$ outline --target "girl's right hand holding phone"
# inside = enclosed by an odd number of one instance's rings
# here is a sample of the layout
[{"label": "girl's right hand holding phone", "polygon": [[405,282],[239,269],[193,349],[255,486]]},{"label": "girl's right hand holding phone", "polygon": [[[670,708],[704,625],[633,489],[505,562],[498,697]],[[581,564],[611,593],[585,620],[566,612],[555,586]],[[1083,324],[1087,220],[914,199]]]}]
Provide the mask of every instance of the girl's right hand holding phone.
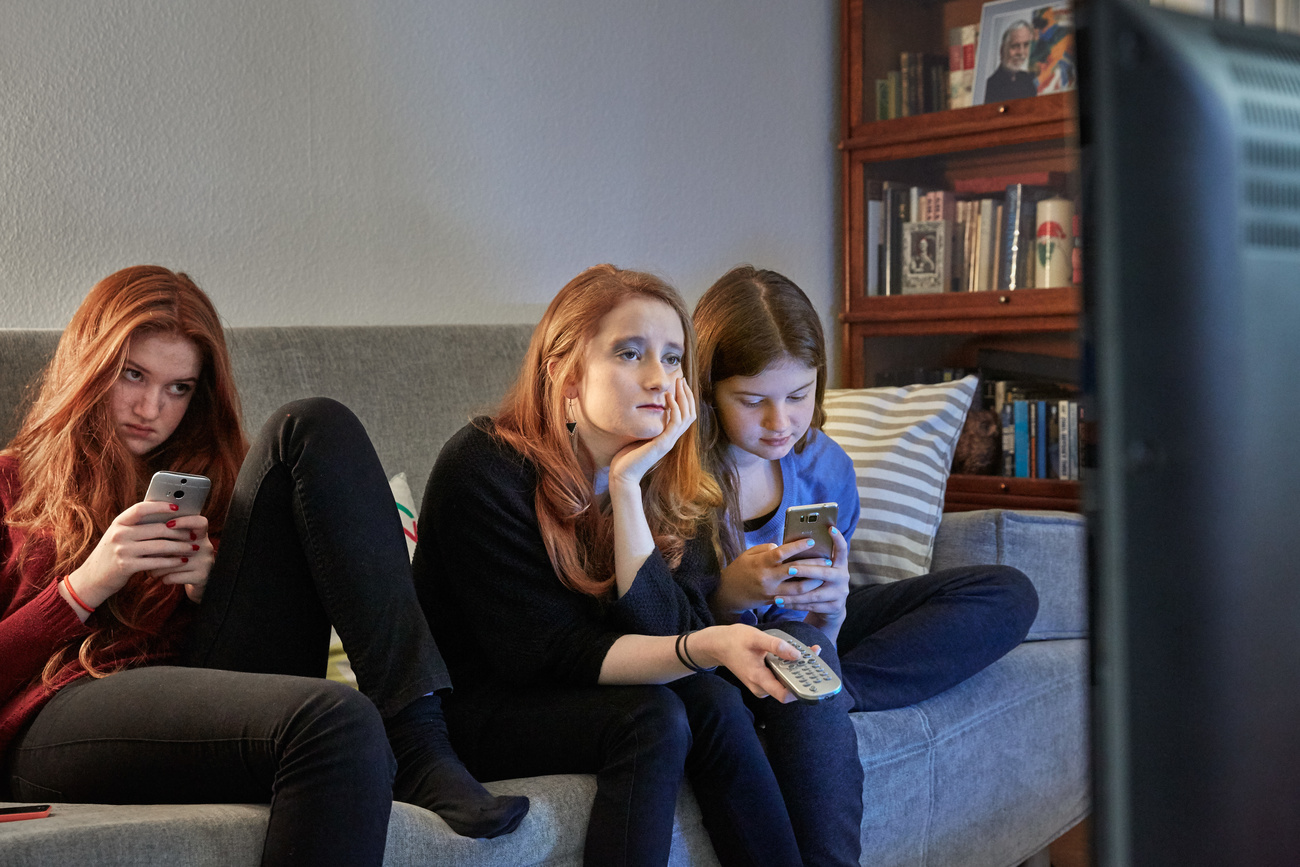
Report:
[{"label": "girl's right hand holding phone", "polygon": [[809,592],[821,585],[822,581],[810,574],[804,579],[799,578],[808,566],[822,561],[785,561],[808,547],[809,540],[800,539],[778,546],[771,543],[760,544],[744,551],[722,570],[720,585],[717,593],[718,607],[725,611],[736,612],[769,606],[777,594],[795,595]]},{"label": "girl's right hand holding phone", "polygon": [[[188,567],[191,557],[211,547],[206,538],[207,520],[199,515],[178,518],[164,523],[140,523],[149,515],[164,515],[176,508],[171,503],[141,502],[130,507],[115,518],[85,561],[68,575],[58,590],[84,623],[90,613],[82,604],[94,609],[124,587],[133,574],[146,571],[162,574],[177,572]],[[71,582],[78,603],[68,591],[65,582]],[[201,558],[208,560],[204,572],[210,567],[210,558]]]}]

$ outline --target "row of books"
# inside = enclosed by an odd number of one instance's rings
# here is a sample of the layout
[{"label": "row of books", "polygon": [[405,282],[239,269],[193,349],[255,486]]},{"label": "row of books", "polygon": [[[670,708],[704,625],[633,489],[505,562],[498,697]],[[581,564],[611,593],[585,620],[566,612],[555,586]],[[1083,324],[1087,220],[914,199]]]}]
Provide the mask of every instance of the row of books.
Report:
[{"label": "row of books", "polygon": [[888,72],[885,79],[875,79],[876,97],[875,120],[885,120],[956,108],[968,107],[973,104],[975,62],[979,25],[969,25],[949,29],[947,56],[921,52],[900,52],[899,69]]},{"label": "row of books", "polygon": [[1000,414],[1002,457],[1002,475],[1007,477],[1079,480],[1081,466],[1080,433],[1087,420],[1081,416],[1081,405],[1077,399],[1024,399],[1009,399],[1004,405]]},{"label": "row of books", "polygon": [[875,386],[890,386],[951,381],[976,372],[981,378],[981,391],[977,407],[993,420],[966,426],[962,437],[972,437],[979,443],[966,451],[971,457],[955,471],[993,474],[1007,477],[1076,480],[1093,464],[1095,434],[1084,403],[1078,397],[1078,361],[1031,353],[981,349],[977,368],[916,368],[877,373]]},{"label": "row of books", "polygon": [[[1035,354],[982,349],[978,355],[982,373],[982,394],[984,407],[992,411],[1000,426],[1000,470],[1004,477],[1079,480],[1081,471],[1092,465],[1092,434],[1086,408],[1079,400],[1077,361]],[[1009,370],[1017,371],[1017,379],[995,379],[999,374]],[[1060,383],[1046,382],[1049,376],[1060,376]]]},{"label": "row of books", "polygon": [[[1036,281],[1033,267],[1037,203],[1064,194],[1067,177],[1061,172],[1033,172],[1009,176],[959,180],[951,190],[936,190],[901,182],[869,180],[866,195],[866,290],[868,295],[914,294],[927,292],[1011,290],[1034,287]],[[1072,248],[1073,267],[1069,282],[1081,285],[1081,236],[1078,218],[1065,229],[1071,236],[1060,241]]]},{"label": "row of books", "polygon": [[886,79],[876,79],[876,120],[884,120],[945,110],[950,107],[950,89],[949,58],[941,55],[923,52],[900,52],[900,69],[888,72]]}]

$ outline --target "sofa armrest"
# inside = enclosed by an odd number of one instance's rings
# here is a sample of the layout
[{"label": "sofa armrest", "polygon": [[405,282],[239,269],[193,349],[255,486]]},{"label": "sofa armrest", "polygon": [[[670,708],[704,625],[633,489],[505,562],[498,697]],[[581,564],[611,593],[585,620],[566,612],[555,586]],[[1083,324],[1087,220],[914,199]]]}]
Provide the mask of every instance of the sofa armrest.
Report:
[{"label": "sofa armrest", "polygon": [[1039,595],[1039,612],[1026,640],[1042,640],[1086,637],[1088,629],[1086,549],[1086,525],[1082,515],[1070,512],[991,509],[946,514],[936,535],[931,569],[937,571],[958,566],[984,564],[1008,565],[1019,569],[1031,579]]}]

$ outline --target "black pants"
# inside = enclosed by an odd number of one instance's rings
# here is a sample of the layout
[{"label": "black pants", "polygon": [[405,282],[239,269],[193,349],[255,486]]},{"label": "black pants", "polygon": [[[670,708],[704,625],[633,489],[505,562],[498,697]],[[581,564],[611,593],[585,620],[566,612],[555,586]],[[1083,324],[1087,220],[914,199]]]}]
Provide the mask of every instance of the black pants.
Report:
[{"label": "black pants", "polygon": [[[782,792],[805,867],[844,867],[860,863],[864,772],[857,758],[857,739],[849,714],[855,701],[846,690],[831,698],[814,703],[798,702],[783,705],[770,699],[758,699],[744,689],[745,700],[761,727],[767,757]],[[824,662],[843,677],[834,645],[821,631],[801,621],[786,621],[774,625],[810,647],[820,645]]]},{"label": "black pants", "polygon": [[868,585],[852,590],[847,601],[847,616],[837,639],[846,690],[853,694],[855,711],[874,711],[909,706],[938,694],[974,675],[1010,651],[1024,639],[1038,611],[1038,598],[1033,585],[1021,571],[1005,566],[976,566],[951,569],[890,583]]},{"label": "black pants", "polygon": [[[182,666],[157,666],[77,682],[54,696],[10,750],[10,785],[22,800],[113,803],[270,802],[271,808],[262,864],[381,865],[395,768],[381,722],[416,698],[451,685],[416,600],[400,522],[380,464],[360,422],[337,402],[314,398],[283,406],[265,425],[242,466],[217,557]],[[331,622],[339,630],[362,693],[323,679]]]},{"label": "black pants", "polygon": [[551,687],[453,696],[445,705],[454,742],[471,773],[483,780],[565,773],[594,773],[598,784],[585,841],[585,865],[662,865],[668,862],[676,800],[683,777],[691,782],[714,848],[722,865],[798,865],[802,864],[781,794],[738,688],[715,674],[695,674],[663,686]]},{"label": "black pants", "polygon": [[977,566],[948,570],[893,583],[861,587],[849,594],[847,616],[835,648],[822,632],[797,620],[773,624],[808,645],[821,644],[823,660],[841,676],[846,688],[835,698],[814,704],[785,704],[746,698],[764,731],[768,757],[785,799],[806,866],[858,864],[861,848],[863,770],[857,760],[857,740],[848,712],[885,710],[917,703],[955,686],[1006,654],[1023,640],[1037,613],[1037,594],[1028,578],[1012,567]]}]

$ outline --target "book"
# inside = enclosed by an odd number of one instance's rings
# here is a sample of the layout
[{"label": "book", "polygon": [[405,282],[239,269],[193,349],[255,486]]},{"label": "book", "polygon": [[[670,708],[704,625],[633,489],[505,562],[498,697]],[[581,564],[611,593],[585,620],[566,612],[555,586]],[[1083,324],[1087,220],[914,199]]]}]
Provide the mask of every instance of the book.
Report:
[{"label": "book", "polygon": [[994,287],[991,282],[993,271],[993,260],[995,253],[995,238],[996,200],[989,198],[980,200],[980,209],[978,235],[978,268],[975,276],[975,291],[991,291]]},{"label": "book", "polygon": [[1072,480],[1079,480],[1080,476],[1081,417],[1079,411],[1079,402],[1072,399],[1069,403],[1069,413],[1068,428],[1071,433],[1068,452],[1069,467],[1068,478]]},{"label": "book", "polygon": [[1040,478],[1041,468],[1044,462],[1043,457],[1043,452],[1045,445],[1043,434],[1045,432],[1044,401],[1040,400],[1032,400],[1028,402],[1029,418],[1029,478]]},{"label": "book", "polygon": [[1062,399],[1057,403],[1056,418],[1057,425],[1056,472],[1056,478],[1067,480],[1071,478],[1069,465],[1071,433],[1069,426],[1069,400]]},{"label": "book", "polygon": [[1035,234],[1036,206],[1038,202],[1056,195],[1057,191],[1052,188],[1017,183],[1006,186],[1003,238],[1001,255],[1004,265],[998,289],[1006,292],[1032,286],[1032,268]]},{"label": "book", "polygon": [[885,182],[883,186],[882,251],[884,278],[882,284],[883,294],[892,295],[901,294],[902,260],[902,236],[903,226],[907,223],[910,210],[910,188],[894,182]]},{"label": "book", "polygon": [[1045,432],[1046,446],[1045,460],[1041,477],[1054,479],[1059,478],[1060,439],[1059,403],[1055,401],[1046,401],[1046,428]]},{"label": "book", "polygon": [[966,232],[964,242],[964,249],[966,253],[964,284],[966,291],[975,291],[975,277],[978,267],[978,245],[977,241],[979,222],[979,201],[970,201],[965,203],[967,212]]},{"label": "book", "polygon": [[903,227],[903,260],[901,294],[917,294],[943,292],[948,290],[951,280],[949,249],[951,234],[951,225],[945,221],[920,221],[906,223]]},{"label": "book", "polygon": [[881,244],[883,223],[883,209],[884,203],[881,198],[867,198],[866,203],[866,232],[865,245],[866,278],[865,293],[870,296],[882,294]]},{"label": "book", "polygon": [[1015,447],[1016,435],[1014,420],[1014,404],[1010,401],[1005,401],[998,412],[1001,428],[1002,462],[1001,475],[1008,477],[1014,477],[1016,468],[1016,451]]},{"label": "book", "polygon": [[934,190],[926,193],[923,198],[920,219],[927,221],[956,221],[956,201],[955,194],[948,190]]},{"label": "book", "polygon": [[875,97],[876,101],[875,114],[875,120],[879,121],[890,119],[890,86],[889,79],[875,79]]},{"label": "book", "polygon": [[974,76],[975,72],[975,61],[979,31],[979,24],[962,26],[962,70],[961,89],[959,103],[952,105],[953,108],[962,107],[969,107],[973,105]]},{"label": "book", "polygon": [[946,291],[962,291],[961,283],[962,275],[965,265],[963,241],[964,225],[955,220],[950,222],[951,230],[950,266],[949,283]]},{"label": "book", "polygon": [[921,57],[919,52],[904,51],[900,53],[900,73],[901,95],[898,117],[907,117],[921,114]]},{"label": "book", "polygon": [[945,54],[926,53],[922,56],[923,96],[922,111],[927,113],[946,110],[949,106],[948,87],[949,57]]},{"label": "book", "polygon": [[899,71],[892,70],[887,73],[887,80],[889,89],[888,100],[888,118],[891,119],[901,117],[901,75]]},{"label": "book", "polygon": [[997,202],[993,219],[994,235],[992,246],[991,262],[992,270],[990,277],[990,288],[997,288],[1004,267],[1003,259],[999,252],[1002,251],[1004,203]]},{"label": "book", "polygon": [[1013,409],[1014,477],[1027,478],[1030,474],[1030,466],[1029,401],[1022,399],[1017,399],[1012,402]]},{"label": "book", "polygon": [[948,30],[948,66],[949,70],[948,81],[949,105],[953,108],[961,107],[964,54],[962,46],[963,27],[955,27]]}]

